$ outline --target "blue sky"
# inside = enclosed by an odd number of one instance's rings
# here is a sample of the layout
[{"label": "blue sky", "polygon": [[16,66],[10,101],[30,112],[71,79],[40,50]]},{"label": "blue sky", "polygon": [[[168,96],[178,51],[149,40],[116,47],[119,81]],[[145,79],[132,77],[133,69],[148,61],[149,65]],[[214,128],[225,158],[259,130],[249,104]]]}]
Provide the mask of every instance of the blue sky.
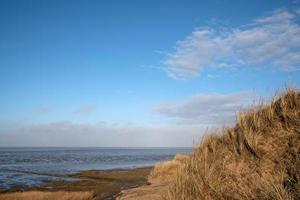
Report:
[{"label": "blue sky", "polygon": [[221,126],[233,122],[236,111],[261,97],[268,98],[289,83],[299,88],[300,82],[300,5],[299,1],[231,1],[227,0],[209,1],[39,1],[27,1],[0,1],[0,90],[2,94],[0,100],[0,146],[190,146],[201,137],[207,127]]}]

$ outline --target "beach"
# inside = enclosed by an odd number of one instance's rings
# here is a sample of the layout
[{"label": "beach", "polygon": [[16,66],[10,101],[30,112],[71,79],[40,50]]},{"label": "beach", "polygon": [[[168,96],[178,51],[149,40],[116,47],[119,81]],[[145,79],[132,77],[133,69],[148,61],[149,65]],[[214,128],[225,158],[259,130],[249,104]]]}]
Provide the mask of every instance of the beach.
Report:
[{"label": "beach", "polygon": [[123,197],[122,191],[141,186],[149,185],[150,182],[149,175],[155,164],[173,159],[174,156],[179,153],[187,153],[192,150],[189,148],[0,148],[0,200],[13,199],[82,199],[112,199],[118,196]]},{"label": "beach", "polygon": [[142,167],[144,168],[139,168],[124,170],[126,169],[104,170],[99,170],[83,171],[78,173],[67,175],[69,174],[63,175],[64,177],[74,179],[73,181],[53,181],[49,182],[42,187],[30,187],[24,188],[20,187],[13,187],[8,190],[2,190],[0,194],[0,199],[3,200],[32,199],[80,199],[84,200],[91,199],[99,200],[108,199],[113,199],[123,190],[147,184],[149,174],[152,168],[153,167]]}]

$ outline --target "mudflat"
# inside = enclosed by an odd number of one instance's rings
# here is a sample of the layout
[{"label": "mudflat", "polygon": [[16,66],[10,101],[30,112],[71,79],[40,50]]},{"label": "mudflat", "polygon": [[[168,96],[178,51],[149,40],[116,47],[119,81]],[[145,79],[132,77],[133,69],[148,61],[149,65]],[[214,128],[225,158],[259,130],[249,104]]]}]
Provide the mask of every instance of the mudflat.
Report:
[{"label": "mudflat", "polygon": [[104,200],[113,199],[123,190],[136,187],[142,186],[147,184],[149,174],[153,167],[145,167],[141,168],[130,169],[102,170],[96,170],[82,171],[78,173],[63,176],[77,179],[74,181],[55,181],[47,183],[47,185],[43,187],[39,187],[25,188],[15,187],[9,190],[3,191],[0,192],[0,200],[17,200],[22,199],[26,200],[51,199],[74,199],[87,200],[91,199],[96,200]]}]

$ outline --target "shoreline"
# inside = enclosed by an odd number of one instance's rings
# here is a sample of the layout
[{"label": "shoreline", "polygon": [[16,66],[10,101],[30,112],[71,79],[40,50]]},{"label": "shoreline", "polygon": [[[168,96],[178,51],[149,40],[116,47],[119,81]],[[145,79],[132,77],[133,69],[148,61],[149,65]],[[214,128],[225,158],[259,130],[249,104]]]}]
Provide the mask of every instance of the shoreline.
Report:
[{"label": "shoreline", "polygon": [[[93,170],[86,170],[71,174],[62,174],[55,177],[62,178],[73,178],[78,180],[69,181],[61,180],[45,182],[45,185],[36,187],[26,187],[18,186],[5,190],[0,190],[0,199],[18,199],[18,195],[20,199],[24,199],[23,195],[32,193],[34,196],[33,192],[38,193],[39,196],[45,194],[51,193],[54,194],[58,192],[63,192],[75,195],[76,192],[78,196],[79,195],[89,192],[89,198],[85,199],[102,200],[107,200],[116,198],[121,191],[130,189],[148,184],[148,177],[154,166],[148,166],[144,167],[141,167],[126,169]],[[40,174],[34,173],[41,176],[46,174]],[[31,199],[34,197],[27,197]]]}]

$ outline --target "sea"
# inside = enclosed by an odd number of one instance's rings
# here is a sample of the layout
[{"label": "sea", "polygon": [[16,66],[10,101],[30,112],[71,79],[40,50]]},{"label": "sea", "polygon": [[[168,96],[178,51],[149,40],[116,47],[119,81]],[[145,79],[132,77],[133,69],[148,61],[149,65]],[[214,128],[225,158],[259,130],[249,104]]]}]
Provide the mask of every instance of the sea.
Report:
[{"label": "sea", "polygon": [[154,165],[155,163],[172,159],[177,154],[189,154],[192,149],[190,148],[70,148],[59,148],[55,147],[47,148],[37,148],[0,148],[0,190],[6,190],[15,187],[19,187],[23,188],[30,187],[40,187],[51,181],[69,179],[61,175],[74,173],[85,170],[100,170],[127,169]]}]

